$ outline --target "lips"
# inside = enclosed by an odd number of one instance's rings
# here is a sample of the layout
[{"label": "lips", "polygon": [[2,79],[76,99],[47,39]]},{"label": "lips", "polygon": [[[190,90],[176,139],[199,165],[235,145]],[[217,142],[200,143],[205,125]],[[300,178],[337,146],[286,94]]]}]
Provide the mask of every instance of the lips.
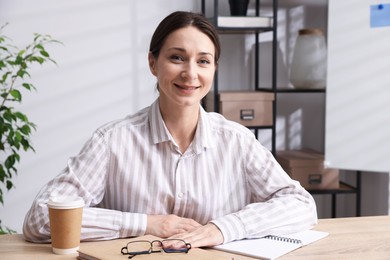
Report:
[{"label": "lips", "polygon": [[175,84],[176,87],[181,89],[189,91],[194,90],[200,88],[200,86],[184,86]]}]

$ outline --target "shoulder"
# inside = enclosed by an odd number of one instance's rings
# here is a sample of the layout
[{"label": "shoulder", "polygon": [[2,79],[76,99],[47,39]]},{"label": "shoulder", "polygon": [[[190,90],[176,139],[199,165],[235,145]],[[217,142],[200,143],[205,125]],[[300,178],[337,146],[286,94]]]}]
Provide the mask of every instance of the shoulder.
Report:
[{"label": "shoulder", "polygon": [[255,137],[254,136],[253,132],[246,127],[236,122],[226,119],[223,115],[213,112],[207,112],[206,114],[210,124],[211,131],[212,131],[217,135],[222,135],[228,137],[247,138],[252,139]]},{"label": "shoulder", "polygon": [[95,132],[97,134],[101,136],[104,136],[108,134],[111,134],[116,131],[134,129],[140,128],[144,127],[148,125],[148,115],[150,108],[151,107],[147,107],[140,110],[134,114],[126,116],[125,118],[115,120],[107,123],[99,127]]}]

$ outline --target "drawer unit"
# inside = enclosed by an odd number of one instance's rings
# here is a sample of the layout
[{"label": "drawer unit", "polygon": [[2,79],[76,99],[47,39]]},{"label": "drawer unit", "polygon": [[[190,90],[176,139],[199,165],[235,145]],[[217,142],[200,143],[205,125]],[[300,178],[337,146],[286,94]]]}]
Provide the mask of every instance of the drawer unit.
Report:
[{"label": "drawer unit", "polygon": [[219,92],[219,109],[220,113],[228,119],[239,123],[245,126],[273,126],[273,106],[274,94],[269,92],[249,91],[231,91],[227,92]]},{"label": "drawer unit", "polygon": [[281,151],[277,152],[276,158],[283,168],[290,176],[293,179],[299,181],[304,188],[309,189],[339,189],[339,169],[325,168],[324,165],[324,157],[321,153],[311,150],[306,150],[297,150]]}]

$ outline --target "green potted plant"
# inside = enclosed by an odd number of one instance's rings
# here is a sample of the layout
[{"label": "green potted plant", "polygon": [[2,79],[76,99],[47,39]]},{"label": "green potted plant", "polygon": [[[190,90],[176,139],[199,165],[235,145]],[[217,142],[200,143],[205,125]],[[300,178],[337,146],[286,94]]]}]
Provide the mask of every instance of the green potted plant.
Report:
[{"label": "green potted plant", "polygon": [[[8,191],[14,187],[12,179],[17,173],[17,165],[21,158],[20,153],[21,150],[27,151],[30,150],[34,151],[30,138],[33,131],[36,130],[36,125],[30,121],[25,113],[17,110],[16,105],[22,102],[22,95],[23,91],[31,91],[36,89],[34,85],[29,81],[31,76],[29,71],[34,63],[42,65],[48,62],[56,63],[45,49],[46,45],[53,42],[60,43],[47,35],[35,34],[32,43],[21,49],[15,46],[11,43],[11,39],[4,35],[3,31],[7,24],[0,27],[0,203],[4,205],[4,191]],[[0,219],[0,234],[10,233],[14,233],[14,231],[2,225]]]}]

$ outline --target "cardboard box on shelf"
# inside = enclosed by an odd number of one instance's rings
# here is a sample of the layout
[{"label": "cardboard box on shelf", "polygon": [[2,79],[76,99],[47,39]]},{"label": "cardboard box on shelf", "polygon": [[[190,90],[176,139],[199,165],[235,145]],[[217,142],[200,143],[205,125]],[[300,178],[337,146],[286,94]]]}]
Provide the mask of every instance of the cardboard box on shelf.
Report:
[{"label": "cardboard box on shelf", "polygon": [[[272,103],[274,99],[274,94],[270,92],[254,91],[224,91],[219,93],[219,112],[228,119],[240,123],[245,126],[273,126],[273,112]],[[214,111],[213,93],[209,93],[206,99],[206,111]]]},{"label": "cardboard box on shelf", "polygon": [[283,168],[290,176],[291,178],[296,180],[300,182],[303,187],[307,189],[339,189],[339,170],[337,169],[328,168],[324,167],[324,155],[314,150],[305,149],[303,150],[296,150],[278,151],[276,154],[276,158]]}]

